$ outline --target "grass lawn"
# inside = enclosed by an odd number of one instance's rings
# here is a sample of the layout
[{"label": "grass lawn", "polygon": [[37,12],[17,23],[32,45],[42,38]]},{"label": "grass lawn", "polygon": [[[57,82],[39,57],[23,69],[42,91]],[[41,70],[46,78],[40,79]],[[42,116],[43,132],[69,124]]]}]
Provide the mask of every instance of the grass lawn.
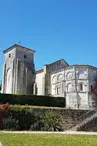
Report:
[{"label": "grass lawn", "polygon": [[0,141],[2,142],[3,146],[97,146],[97,136],[83,135],[69,135],[53,134],[4,134],[0,133]]}]

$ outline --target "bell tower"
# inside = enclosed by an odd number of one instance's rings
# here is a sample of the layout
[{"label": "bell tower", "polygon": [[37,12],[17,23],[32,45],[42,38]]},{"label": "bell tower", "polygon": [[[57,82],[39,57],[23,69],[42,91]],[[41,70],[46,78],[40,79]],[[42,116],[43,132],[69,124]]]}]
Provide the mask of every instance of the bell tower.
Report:
[{"label": "bell tower", "polygon": [[33,85],[35,81],[35,72],[34,59],[34,55],[35,51],[19,45],[16,44],[3,51],[4,53],[4,59],[3,72],[2,89],[2,93],[15,94],[32,94],[33,92]]}]

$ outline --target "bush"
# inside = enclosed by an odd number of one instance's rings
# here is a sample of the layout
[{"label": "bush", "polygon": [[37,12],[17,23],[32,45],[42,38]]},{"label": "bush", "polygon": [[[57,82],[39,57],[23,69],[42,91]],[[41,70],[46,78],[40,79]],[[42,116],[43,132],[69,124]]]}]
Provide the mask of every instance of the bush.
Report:
[{"label": "bush", "polygon": [[15,119],[14,120],[12,116],[11,116],[9,117],[8,117],[3,120],[3,129],[6,130],[19,130],[19,121]]},{"label": "bush", "polygon": [[28,104],[29,105],[46,106],[61,107],[65,107],[65,98],[63,97],[57,97],[43,96],[29,95],[18,95],[4,94],[0,94],[0,102],[5,103],[14,104],[12,105],[17,104],[24,105]]},{"label": "bush", "polygon": [[[4,123],[3,129],[4,128],[10,130],[15,130],[13,129],[20,130],[26,130],[43,131],[60,131],[67,130],[76,124],[76,119],[87,112],[87,110],[75,110],[59,108],[49,108],[37,107],[33,108],[33,106],[27,106],[15,105],[11,105],[9,109],[6,113],[3,119]],[[2,106],[4,110],[4,105],[2,105]],[[7,124],[8,122],[8,126],[7,128]],[[14,126],[19,125],[16,127]]]},{"label": "bush", "polygon": [[8,113],[8,117],[12,116],[12,118],[18,120],[19,124],[18,122],[19,126],[18,128],[20,128],[17,130],[29,130],[31,124],[35,122],[35,118],[34,114],[36,113],[33,113],[33,109],[30,109],[32,110],[25,108],[27,107],[16,106],[12,106],[9,111]]},{"label": "bush", "polygon": [[45,114],[41,116],[40,120],[35,123],[34,124],[30,126],[30,130],[41,131],[62,131],[63,129],[61,123],[62,125],[62,122],[60,118],[59,119],[59,115],[58,117],[55,113],[50,112],[46,112]]},{"label": "bush", "polygon": [[31,125],[29,130],[37,131],[41,131],[44,126],[42,122],[42,120],[38,121],[34,123]]},{"label": "bush", "polygon": [[7,113],[7,114],[3,121],[3,129],[8,130],[25,130],[42,131],[62,131],[62,124],[61,119],[56,112],[57,111],[52,111],[52,109],[44,110],[46,109],[40,108],[36,108],[16,106],[12,106]]},{"label": "bush", "polygon": [[30,126],[30,130],[41,131],[62,131],[63,130],[62,126],[62,122],[61,118],[55,113],[50,111],[48,112],[41,113],[41,114],[38,118],[38,122],[36,119],[36,122],[32,125]]},{"label": "bush", "polygon": [[10,106],[7,102],[6,104],[0,104],[0,129],[2,129],[3,124],[3,120],[7,113]]},{"label": "bush", "polygon": [[61,118],[57,113],[51,112],[45,112],[43,116],[42,117],[42,123],[44,124],[44,128],[43,126],[42,130],[49,131],[62,131],[62,124],[61,126],[62,122]]}]

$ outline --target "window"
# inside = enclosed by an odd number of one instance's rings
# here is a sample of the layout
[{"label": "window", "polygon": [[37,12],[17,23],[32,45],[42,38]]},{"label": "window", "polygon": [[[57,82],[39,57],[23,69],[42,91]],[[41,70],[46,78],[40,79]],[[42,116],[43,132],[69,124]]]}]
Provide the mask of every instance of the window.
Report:
[{"label": "window", "polygon": [[63,78],[62,74],[59,74],[58,78],[58,82],[62,82]]},{"label": "window", "polygon": [[72,92],[73,91],[72,84],[70,82],[67,86],[67,88],[68,92]]},{"label": "window", "polygon": [[57,94],[59,94],[59,88],[57,86]]},{"label": "window", "polygon": [[60,88],[61,90],[60,86],[58,86],[54,89],[56,90],[55,93],[57,95],[61,94]]},{"label": "window", "polygon": [[25,54],[24,56],[25,60],[27,57]]},{"label": "window", "polygon": [[9,59],[11,56],[11,54],[9,54]]},{"label": "window", "polygon": [[90,91],[93,92],[93,87],[94,86],[90,85]]},{"label": "window", "polygon": [[67,77],[68,80],[72,80],[72,72],[68,72]]},{"label": "window", "polygon": [[35,91],[35,95],[39,94],[38,93],[38,88],[36,86]]},{"label": "window", "polygon": [[52,83],[56,83],[57,81],[57,76],[54,76],[52,80]]},{"label": "window", "polygon": [[79,87],[80,91],[83,91],[83,84],[81,83],[80,82]]}]

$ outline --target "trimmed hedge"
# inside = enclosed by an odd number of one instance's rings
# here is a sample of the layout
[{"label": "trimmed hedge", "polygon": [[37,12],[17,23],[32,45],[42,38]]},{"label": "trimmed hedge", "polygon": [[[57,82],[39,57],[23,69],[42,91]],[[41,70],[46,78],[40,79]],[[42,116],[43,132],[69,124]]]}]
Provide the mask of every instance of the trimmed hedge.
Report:
[{"label": "trimmed hedge", "polygon": [[14,105],[14,104],[27,105],[25,104],[30,105],[45,106],[60,107],[65,107],[65,98],[63,97],[58,97],[44,96],[30,95],[19,95],[5,94],[0,94],[0,102],[4,104],[7,103]]}]

